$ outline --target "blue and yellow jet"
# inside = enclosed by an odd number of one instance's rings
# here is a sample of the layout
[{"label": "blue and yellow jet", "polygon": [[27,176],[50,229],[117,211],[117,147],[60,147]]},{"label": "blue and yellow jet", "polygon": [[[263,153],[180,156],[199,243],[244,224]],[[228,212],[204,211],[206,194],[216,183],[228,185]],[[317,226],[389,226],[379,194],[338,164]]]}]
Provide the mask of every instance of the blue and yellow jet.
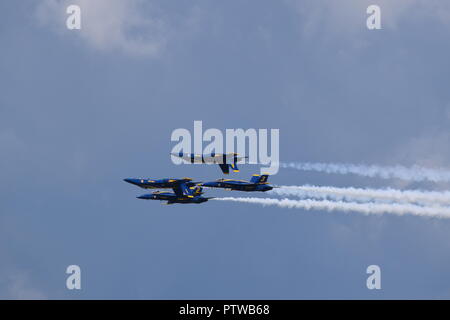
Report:
[{"label": "blue and yellow jet", "polygon": [[167,200],[167,204],[180,203],[200,203],[208,201],[212,197],[202,197],[203,192],[201,187],[196,186],[197,182],[192,182],[192,178],[172,179],[164,179],[154,180],[150,179],[128,178],[129,179],[124,179],[124,181],[145,189],[163,189],[168,188],[173,189],[174,193],[157,191],[151,194],[147,194],[137,197],[138,199],[153,200]]},{"label": "blue and yellow jet", "polygon": [[268,174],[260,175],[256,174],[252,176],[250,181],[239,180],[227,179],[220,179],[215,181],[197,184],[200,186],[212,188],[220,188],[232,190],[245,191],[249,192],[258,191],[265,192],[273,189],[273,186],[269,185],[267,181],[268,179]]},{"label": "blue and yellow jet", "polygon": [[158,189],[171,188],[176,187],[183,183],[188,187],[195,186],[199,182],[192,182],[192,178],[185,178],[177,179],[173,178],[161,179],[136,178],[135,178],[128,178],[123,180],[129,183],[140,187],[146,189]]},{"label": "blue and yellow jet", "polygon": [[[191,187],[187,189],[185,193],[179,195],[176,188],[173,189],[175,193],[167,192],[163,192],[157,191],[150,194],[145,194],[137,197],[138,199],[151,200],[160,200],[162,201],[166,200],[168,202],[165,204],[184,203],[182,204],[191,203],[195,203],[197,204],[205,202],[214,197],[205,197],[201,196],[203,193],[201,187]],[[179,185],[183,188],[184,184]]]}]

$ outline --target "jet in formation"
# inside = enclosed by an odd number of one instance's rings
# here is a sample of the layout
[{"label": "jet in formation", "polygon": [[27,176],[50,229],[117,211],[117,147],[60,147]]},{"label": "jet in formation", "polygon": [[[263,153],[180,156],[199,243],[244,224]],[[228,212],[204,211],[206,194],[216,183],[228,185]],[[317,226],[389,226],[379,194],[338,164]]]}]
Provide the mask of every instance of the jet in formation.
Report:
[{"label": "jet in formation", "polygon": [[203,203],[214,197],[203,197],[202,187],[198,186],[198,182],[192,182],[192,179],[188,178],[183,178],[181,179],[161,179],[157,180],[147,179],[124,179],[124,181],[145,189],[172,189],[174,192],[165,192],[157,191],[150,194],[145,194],[137,197],[138,199],[167,201],[166,204],[183,203]]},{"label": "jet in formation", "polygon": [[244,156],[240,156],[236,153],[228,153],[224,154],[220,153],[200,154],[195,154],[179,152],[180,153],[171,153],[172,156],[178,157],[190,163],[218,164],[220,168],[224,174],[230,174],[230,168],[235,172],[240,172],[236,164],[241,160],[249,157]]},{"label": "jet in formation", "polygon": [[250,192],[258,191],[265,192],[273,189],[273,186],[269,185],[267,181],[268,179],[268,174],[260,175],[256,174],[252,176],[250,181],[239,180],[227,179],[219,179],[215,181],[210,182],[200,183],[198,185],[203,187],[214,188],[221,188],[229,190],[245,191]]},{"label": "jet in formation", "polygon": [[161,179],[154,179],[132,178],[124,179],[124,181],[129,183],[140,187],[146,189],[162,189],[169,188],[178,187],[182,184],[185,184],[188,188],[196,185],[200,182],[193,182],[191,178],[185,178],[177,179],[173,178]]}]

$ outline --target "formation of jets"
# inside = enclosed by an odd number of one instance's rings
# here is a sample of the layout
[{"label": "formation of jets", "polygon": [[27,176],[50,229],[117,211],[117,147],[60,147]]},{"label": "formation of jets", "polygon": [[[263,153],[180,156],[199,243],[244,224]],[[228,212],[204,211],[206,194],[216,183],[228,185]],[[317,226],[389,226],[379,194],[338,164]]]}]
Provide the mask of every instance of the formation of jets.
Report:
[{"label": "formation of jets", "polygon": [[[190,178],[174,179],[176,178],[158,179],[128,178],[123,181],[137,186],[144,189],[172,189],[173,192],[157,191],[149,194],[145,194],[137,197],[138,199],[167,201],[166,204],[183,203],[203,203],[214,197],[203,197],[203,188],[221,188],[227,190],[233,190],[251,192],[258,191],[263,192],[271,190],[274,187],[268,184],[268,174],[261,175],[255,174],[249,181],[228,179],[223,179],[207,182],[195,182]],[[219,163],[220,167],[224,173],[228,173],[230,167],[238,171],[236,164],[238,160],[243,158],[236,154],[218,155],[211,154],[209,155],[201,155],[196,158],[199,161],[210,161],[211,157],[213,158],[225,156],[231,156],[234,162],[230,164],[226,163]],[[227,172],[224,171],[223,165],[227,165]],[[202,163],[216,163],[218,162],[199,162]],[[185,157],[190,157],[194,155],[189,154]],[[177,156],[184,157],[181,153]]]}]

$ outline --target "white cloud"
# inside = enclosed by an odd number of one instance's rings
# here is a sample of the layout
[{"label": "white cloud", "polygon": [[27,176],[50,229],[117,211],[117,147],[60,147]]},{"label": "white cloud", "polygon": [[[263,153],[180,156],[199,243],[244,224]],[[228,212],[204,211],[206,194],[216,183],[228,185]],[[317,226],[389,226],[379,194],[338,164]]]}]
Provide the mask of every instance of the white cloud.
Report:
[{"label": "white cloud", "polygon": [[[40,23],[52,26],[55,31],[63,35],[76,33],[92,48],[105,51],[120,51],[131,55],[156,57],[162,53],[170,40],[174,37],[179,29],[192,27],[192,15],[197,14],[196,10],[188,11],[187,16],[178,19],[181,23],[170,20],[168,15],[155,6],[153,1],[133,0],[45,0],[40,2],[36,9],[36,16]],[[65,9],[72,4],[80,5],[81,11],[81,30],[67,30],[66,25],[67,14]]]}]

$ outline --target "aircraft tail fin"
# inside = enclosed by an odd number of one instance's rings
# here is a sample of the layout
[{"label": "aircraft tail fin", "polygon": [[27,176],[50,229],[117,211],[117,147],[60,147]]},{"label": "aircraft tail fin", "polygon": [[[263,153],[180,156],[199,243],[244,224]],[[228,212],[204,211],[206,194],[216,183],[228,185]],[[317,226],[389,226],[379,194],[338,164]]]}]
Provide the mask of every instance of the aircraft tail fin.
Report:
[{"label": "aircraft tail fin", "polygon": [[[238,155],[237,153],[234,153],[233,157],[233,161],[231,165],[230,163],[230,166],[233,170],[233,172],[239,172],[239,170],[237,164],[239,160]],[[243,158],[247,158],[245,157],[241,157],[241,159]]]},{"label": "aircraft tail fin", "polygon": [[219,164],[220,169],[221,169],[224,174],[229,174],[229,169],[230,165],[226,163],[221,163],[223,164]]},{"label": "aircraft tail fin", "polygon": [[228,165],[233,169],[233,172],[239,172],[239,169],[238,169],[236,161],[233,163]]},{"label": "aircraft tail fin", "polygon": [[186,191],[186,195],[191,198],[196,197],[194,196],[198,196],[204,193],[202,192],[203,188],[199,186],[195,186],[188,188]]},{"label": "aircraft tail fin", "polygon": [[189,189],[185,182],[180,182],[182,183],[177,183],[177,184],[173,186],[174,193],[179,197],[183,196],[183,195],[187,194]]},{"label": "aircraft tail fin", "polygon": [[250,182],[258,184],[266,183],[268,179],[269,175],[267,174],[260,175],[256,174],[254,175],[253,175],[250,181]]}]

